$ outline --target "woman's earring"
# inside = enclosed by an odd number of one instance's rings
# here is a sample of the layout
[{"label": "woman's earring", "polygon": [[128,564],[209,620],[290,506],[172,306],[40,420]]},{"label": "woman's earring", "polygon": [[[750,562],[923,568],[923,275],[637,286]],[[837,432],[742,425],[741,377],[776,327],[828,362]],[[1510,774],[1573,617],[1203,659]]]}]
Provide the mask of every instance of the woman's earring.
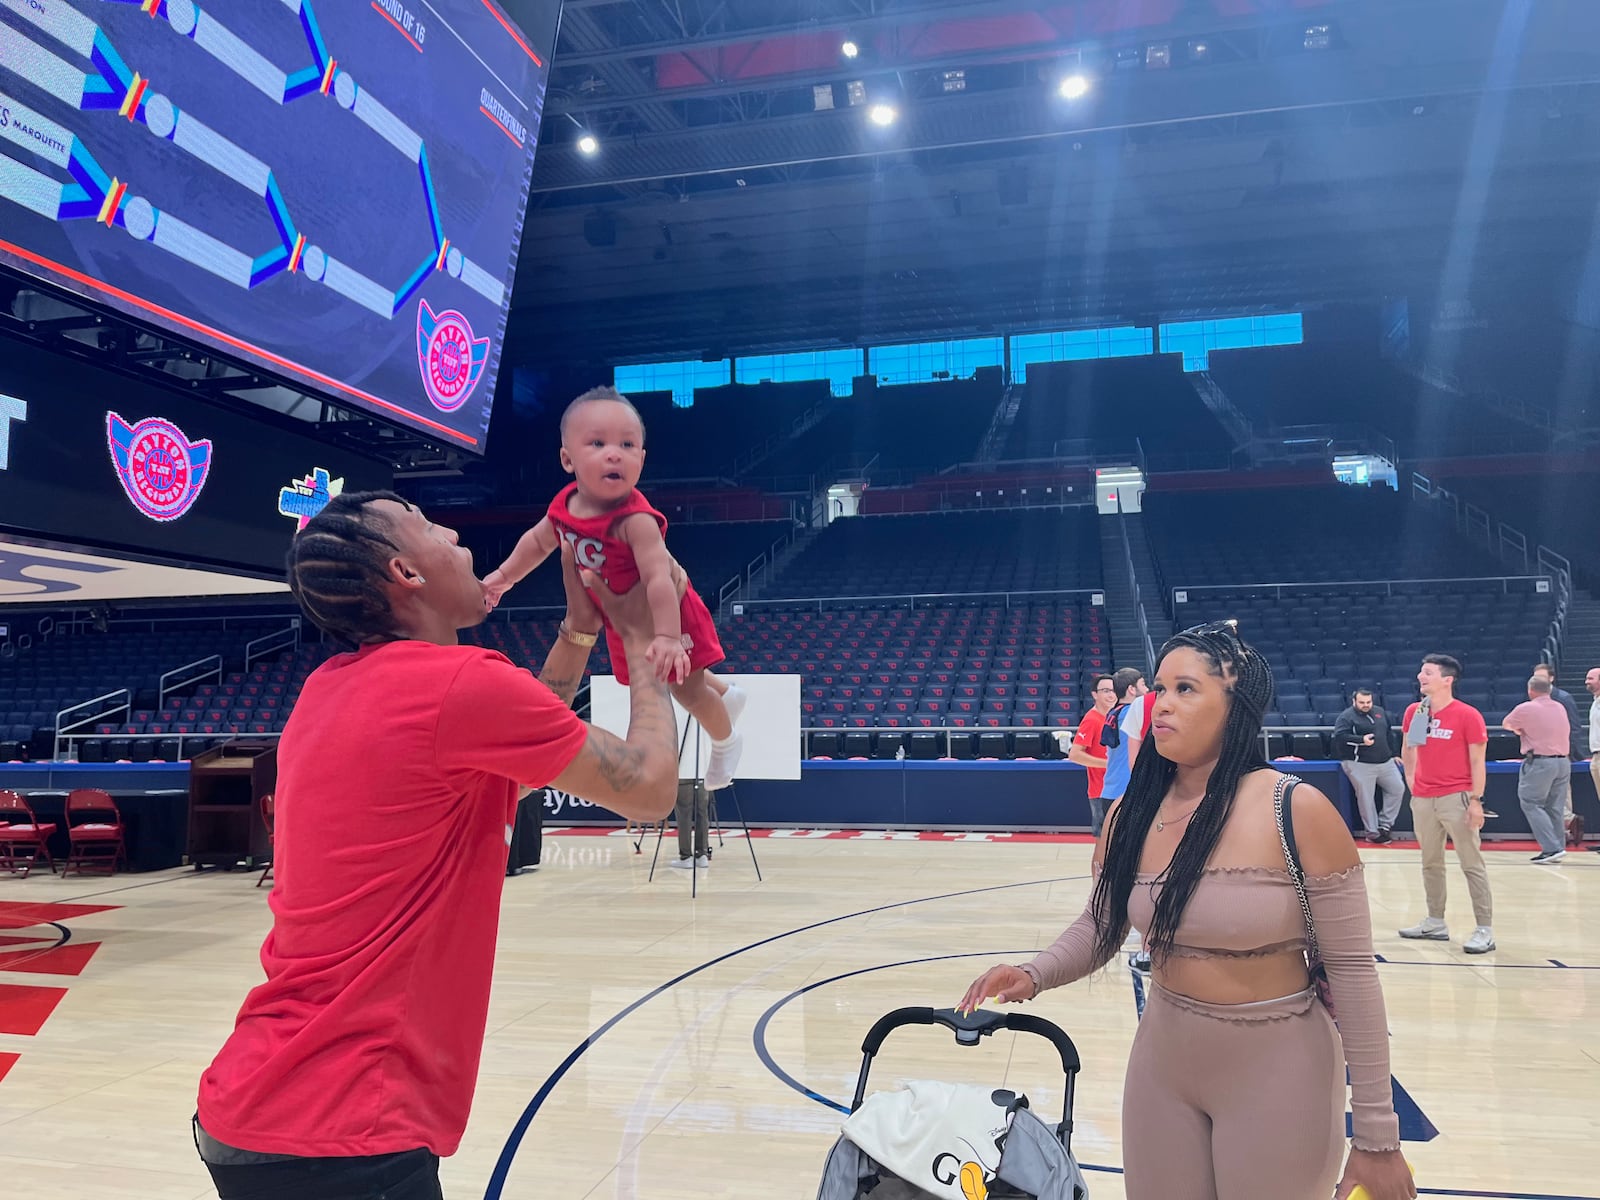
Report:
[{"label": "woman's earring", "polygon": [[415,577],[418,584],[425,584],[425,578],[419,575]]}]

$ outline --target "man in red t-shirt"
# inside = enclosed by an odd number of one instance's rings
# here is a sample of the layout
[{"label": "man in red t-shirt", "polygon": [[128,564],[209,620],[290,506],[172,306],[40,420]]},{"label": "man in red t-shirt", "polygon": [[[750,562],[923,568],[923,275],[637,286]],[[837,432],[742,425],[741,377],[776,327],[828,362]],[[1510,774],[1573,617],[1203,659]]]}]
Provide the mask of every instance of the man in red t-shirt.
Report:
[{"label": "man in red t-shirt", "polygon": [[[222,1199],[439,1200],[438,1158],[455,1153],[468,1118],[484,1039],[507,847],[519,793],[551,784],[628,817],[658,820],[674,806],[678,771],[675,723],[668,693],[644,659],[653,631],[642,587],[619,599],[563,556],[568,614],[539,680],[494,651],[458,644],[457,631],[484,620],[484,593],[456,536],[391,492],[337,496],[295,538],[286,563],[290,587],[311,621],[357,649],[330,659],[307,679],[280,741],[276,792],[274,922],[260,953],[267,979],[246,997],[233,1033],[201,1078],[194,1137]],[[625,740],[585,725],[568,707],[602,622],[582,583],[597,592],[633,663],[630,729]]]},{"label": "man in red t-shirt", "polygon": [[1452,695],[1462,669],[1458,661],[1447,655],[1433,654],[1425,658],[1417,678],[1423,702],[1410,705],[1404,715],[1403,768],[1412,792],[1413,827],[1420,845],[1428,916],[1417,925],[1400,930],[1403,938],[1447,941],[1445,844],[1447,836],[1454,845],[1467,880],[1477,928],[1463,947],[1468,954],[1481,954],[1495,949],[1491,890],[1480,848],[1480,831],[1484,823],[1482,800],[1485,788],[1487,731],[1482,713]]},{"label": "man in red t-shirt", "polygon": [[1107,749],[1101,742],[1101,735],[1107,714],[1115,704],[1116,696],[1112,676],[1099,673],[1091,682],[1092,708],[1086,713],[1071,740],[1067,753],[1068,760],[1086,768],[1088,793],[1094,837],[1100,836],[1105,814],[1105,805],[1102,797]]}]

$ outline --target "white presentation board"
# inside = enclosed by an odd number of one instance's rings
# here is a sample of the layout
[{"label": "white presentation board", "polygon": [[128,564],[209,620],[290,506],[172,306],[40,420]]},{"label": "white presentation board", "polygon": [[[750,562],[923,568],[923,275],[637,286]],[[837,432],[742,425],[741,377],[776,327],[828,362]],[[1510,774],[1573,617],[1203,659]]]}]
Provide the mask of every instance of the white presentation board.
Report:
[{"label": "white presentation board", "polygon": [[[797,675],[730,674],[720,676],[744,689],[750,698],[737,726],[745,741],[735,779],[797,780],[801,778],[801,726],[800,713],[801,677]],[[620,737],[626,734],[630,710],[629,691],[610,675],[591,676],[591,723]],[[695,775],[696,753],[695,738],[686,740],[680,764],[680,777],[686,779]],[[700,730],[700,773],[702,777],[710,752],[709,738]],[[673,702],[681,742],[688,718],[684,710]]]}]

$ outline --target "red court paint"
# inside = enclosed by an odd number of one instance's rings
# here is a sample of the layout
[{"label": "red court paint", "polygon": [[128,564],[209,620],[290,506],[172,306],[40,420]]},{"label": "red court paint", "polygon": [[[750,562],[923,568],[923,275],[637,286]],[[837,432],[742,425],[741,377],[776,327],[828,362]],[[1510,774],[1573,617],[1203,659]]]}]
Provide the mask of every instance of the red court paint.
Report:
[{"label": "red court paint", "polygon": [[66,993],[66,988],[0,984],[0,1034],[32,1036],[37,1034]]}]

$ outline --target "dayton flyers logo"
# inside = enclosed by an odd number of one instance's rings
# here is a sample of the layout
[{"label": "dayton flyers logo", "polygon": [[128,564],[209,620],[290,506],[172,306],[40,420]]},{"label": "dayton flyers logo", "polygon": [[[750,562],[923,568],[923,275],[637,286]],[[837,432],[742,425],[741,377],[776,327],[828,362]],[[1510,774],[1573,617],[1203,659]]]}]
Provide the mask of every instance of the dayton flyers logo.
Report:
[{"label": "dayton flyers logo", "polygon": [[108,446],[121,486],[137,510],[154,521],[167,522],[179,519],[194,505],[207,479],[212,460],[212,444],[210,440],[191,441],[174,423],[158,417],[147,418],[131,426],[115,411],[107,411]]},{"label": "dayton flyers logo", "polygon": [[303,530],[312,518],[325,508],[331,499],[341,494],[345,484],[344,478],[332,479],[327,469],[316,467],[310,475],[295,481],[280,490],[277,510],[279,514],[297,520],[297,530]]},{"label": "dayton flyers logo", "polygon": [[423,299],[417,312],[417,338],[420,370],[429,399],[440,411],[454,412],[466,402],[484,371],[490,348],[490,338],[475,339],[469,323],[461,313],[452,309],[436,315]]}]

